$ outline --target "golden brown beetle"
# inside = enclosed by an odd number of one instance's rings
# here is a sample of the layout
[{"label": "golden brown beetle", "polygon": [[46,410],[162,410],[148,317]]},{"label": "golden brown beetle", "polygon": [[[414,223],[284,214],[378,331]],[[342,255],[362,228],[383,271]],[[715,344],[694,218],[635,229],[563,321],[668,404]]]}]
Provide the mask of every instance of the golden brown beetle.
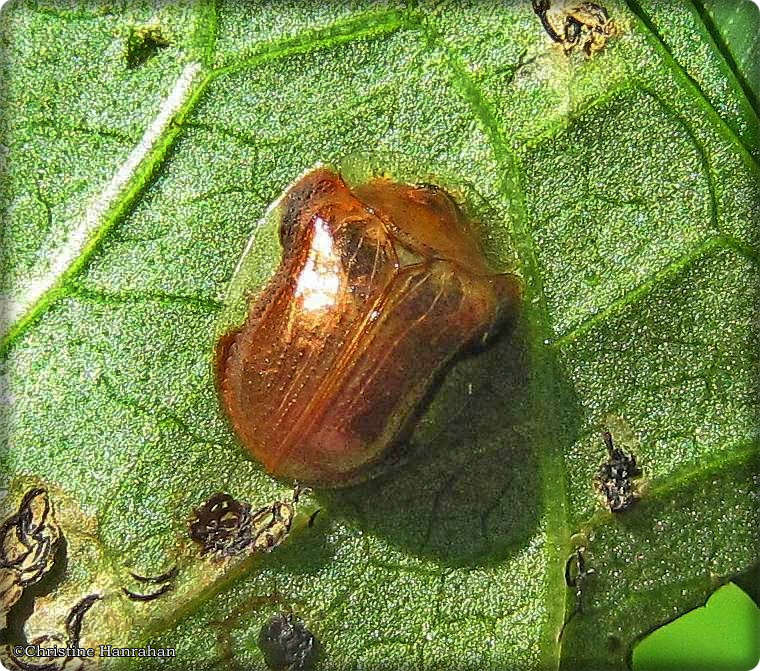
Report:
[{"label": "golden brown beetle", "polygon": [[519,285],[514,275],[495,273],[487,264],[467,220],[452,198],[439,187],[399,184],[378,177],[352,189],[335,173],[322,167],[306,175],[290,188],[281,205],[280,241],[284,250],[281,264],[266,288],[250,303],[245,324],[220,339],[217,349],[217,380],[223,404],[241,441],[273,475],[320,486],[342,486],[370,476],[370,468],[396,439],[439,369],[466,344],[484,338],[519,295]]}]

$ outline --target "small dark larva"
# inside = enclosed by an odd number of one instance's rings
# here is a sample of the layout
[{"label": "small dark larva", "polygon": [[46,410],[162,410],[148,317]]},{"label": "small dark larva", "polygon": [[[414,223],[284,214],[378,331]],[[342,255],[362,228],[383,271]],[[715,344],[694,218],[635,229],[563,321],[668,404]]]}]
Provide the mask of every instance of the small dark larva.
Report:
[{"label": "small dark larva", "polygon": [[351,189],[336,172],[319,167],[291,186],[280,206],[279,231],[283,254],[280,266],[264,290],[251,300],[243,326],[220,337],[216,354],[217,383],[223,405],[240,440],[272,475],[324,487],[344,486],[371,476],[380,457],[401,433],[435,375],[466,344],[482,340],[518,302],[519,284],[514,275],[496,272],[488,266],[467,218],[451,196],[437,186],[403,184],[376,177]]},{"label": "small dark larva", "polygon": [[270,619],[261,630],[258,641],[261,650],[264,656],[267,666],[274,670],[304,671],[312,665],[316,650],[316,642],[314,636],[306,627],[302,621],[290,614],[278,614]]},{"label": "small dark larva", "polygon": [[599,467],[595,479],[596,486],[605,504],[611,512],[616,513],[622,512],[630,508],[638,499],[638,495],[635,479],[643,474],[637,463],[636,456],[628,453],[614,445],[612,436],[609,431],[605,431],[602,436],[608,452],[608,459]]}]

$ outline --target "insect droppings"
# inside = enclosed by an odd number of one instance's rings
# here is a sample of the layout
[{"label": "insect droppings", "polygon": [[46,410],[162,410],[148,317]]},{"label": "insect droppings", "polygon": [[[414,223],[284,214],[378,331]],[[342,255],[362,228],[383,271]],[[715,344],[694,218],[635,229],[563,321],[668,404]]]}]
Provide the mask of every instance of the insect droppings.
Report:
[{"label": "insect droppings", "polygon": [[45,653],[39,656],[31,657],[16,654],[18,649],[25,650],[27,646],[9,645],[5,646],[0,667],[4,668],[2,662],[8,663],[10,671],[82,671],[95,668],[96,663],[94,659],[83,657],[71,657],[59,654],[55,654],[58,650],[68,648],[79,648],[81,633],[84,617],[96,602],[104,597],[99,594],[91,594],[83,598],[72,607],[66,618],[65,625],[66,632],[65,637],[59,634],[45,634],[34,638],[28,641],[28,646],[44,649]]},{"label": "insect droppings", "polygon": [[159,598],[174,588],[171,584],[165,584],[154,592],[148,593],[136,593],[126,588],[122,587],[122,591],[129,599],[137,601],[148,602]]},{"label": "insect droppings", "polygon": [[81,634],[82,623],[85,615],[94,604],[103,597],[99,594],[91,594],[80,600],[70,611],[66,619],[66,629],[68,640],[70,647],[78,647]]},{"label": "insect droppings", "polygon": [[251,517],[253,533],[252,550],[269,552],[282,543],[289,535],[296,512],[296,506],[301,496],[309,493],[310,489],[303,489],[296,483],[291,499],[275,502],[256,511]]},{"label": "insect droppings", "polygon": [[153,592],[146,593],[138,592],[122,587],[122,592],[131,600],[147,602],[151,601],[160,597],[173,589],[173,585],[171,582],[176,576],[179,568],[175,566],[160,575],[154,576],[145,576],[132,572],[129,573],[136,581],[146,584],[156,584],[162,586]]},{"label": "insect droppings", "polygon": [[253,552],[270,552],[281,544],[289,535],[300,498],[311,491],[307,488],[302,488],[296,483],[291,498],[275,501],[252,512],[250,504],[239,501],[227,494],[216,494],[204,505],[196,509],[194,518],[190,525],[190,537],[202,545],[202,554],[210,553],[220,557],[228,557],[248,551]]},{"label": "insect droppings", "polygon": [[573,609],[566,618],[560,630],[557,640],[560,641],[564,633],[565,629],[574,616],[583,613],[583,589],[588,577],[594,574],[595,570],[586,566],[585,547],[577,547],[567,559],[565,567],[565,580],[566,586],[574,591],[575,601]]},{"label": "insect droppings", "polygon": [[164,573],[157,576],[145,576],[132,572],[129,573],[136,581],[147,583],[160,584],[168,581],[174,578],[178,573],[179,568],[176,565]]}]

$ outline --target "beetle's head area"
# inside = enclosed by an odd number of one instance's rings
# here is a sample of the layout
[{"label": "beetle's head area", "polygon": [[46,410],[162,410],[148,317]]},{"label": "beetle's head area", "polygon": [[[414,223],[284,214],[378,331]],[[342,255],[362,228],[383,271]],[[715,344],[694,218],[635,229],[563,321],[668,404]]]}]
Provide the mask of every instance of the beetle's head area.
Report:
[{"label": "beetle's head area", "polygon": [[385,178],[377,178],[350,188],[339,175],[326,168],[319,168],[306,175],[287,192],[283,202],[280,226],[280,241],[285,251],[291,247],[298,231],[322,208],[341,209],[341,216],[358,215],[363,207],[369,216],[379,218],[387,228],[387,232],[397,240],[397,251],[401,257],[404,252],[398,246],[406,246],[411,253],[429,259],[438,258],[454,262],[473,274],[488,275],[495,273],[485,260],[472,224],[452,196],[440,187],[430,184],[407,184],[395,182]]},{"label": "beetle's head area", "polygon": [[350,195],[349,189],[339,175],[327,169],[319,168],[309,173],[295,183],[285,195],[282,205],[279,233],[280,242],[284,250],[288,250],[293,244],[301,223],[305,219],[311,218],[321,205]]},{"label": "beetle's head area", "polygon": [[354,192],[359,199],[385,220],[394,236],[413,251],[427,258],[438,258],[456,263],[473,274],[486,275],[494,272],[486,263],[471,222],[453,198],[442,188],[428,184],[411,185],[393,182],[387,179],[376,179],[354,188]]}]

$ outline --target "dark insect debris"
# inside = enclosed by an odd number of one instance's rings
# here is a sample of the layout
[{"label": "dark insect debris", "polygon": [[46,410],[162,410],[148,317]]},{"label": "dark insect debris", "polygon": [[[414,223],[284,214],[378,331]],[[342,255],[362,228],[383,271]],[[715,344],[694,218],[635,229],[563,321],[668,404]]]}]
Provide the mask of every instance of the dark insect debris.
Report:
[{"label": "dark insect debris", "polygon": [[100,594],[91,594],[80,600],[71,610],[66,620],[66,630],[68,638],[69,647],[78,647],[81,633],[82,622],[85,615],[94,604],[94,603],[102,598]]},{"label": "dark insect debris", "polygon": [[258,643],[268,667],[274,670],[303,671],[311,667],[314,661],[317,646],[315,637],[306,627],[302,621],[291,614],[278,614],[270,619],[262,628],[259,635]]},{"label": "dark insect debris", "polygon": [[123,593],[131,600],[146,602],[159,598],[173,589],[173,585],[169,584],[166,584],[154,592],[145,594],[134,592],[126,588],[122,588]]},{"label": "dark insect debris", "polygon": [[319,508],[313,512],[310,516],[308,520],[307,525],[308,528],[312,528],[316,522],[316,519],[318,515],[322,512],[322,508]]},{"label": "dark insect debris", "polygon": [[248,503],[242,502],[225,493],[216,494],[194,511],[194,517],[190,523],[190,537],[202,546],[201,554],[212,554],[218,557],[230,557],[246,551],[259,552],[269,552],[281,544],[290,533],[298,502],[300,497],[311,491],[296,484],[291,499],[277,501],[253,511]]},{"label": "dark insect debris", "polygon": [[598,469],[595,480],[596,486],[609,510],[614,513],[623,512],[632,506],[639,499],[634,480],[643,473],[637,465],[636,457],[615,446],[610,431],[605,431],[602,436],[608,452],[608,459]]},{"label": "dark insect debris", "polygon": [[[17,656],[12,649],[16,646],[7,646],[8,655],[2,659],[2,663],[8,664],[8,671],[62,671],[68,658],[64,657],[55,657],[43,656],[32,658],[35,661],[26,661],[31,658]],[[68,642],[58,635],[51,635],[47,634],[36,637],[28,641],[28,645],[38,646],[42,648],[67,648]]]},{"label": "dark insect debris", "polygon": [[141,583],[162,584],[162,587],[153,592],[147,593],[136,592],[123,587],[122,588],[123,593],[131,600],[146,602],[151,601],[160,597],[173,589],[173,585],[169,582],[178,574],[178,568],[174,566],[166,572],[156,576],[145,576],[132,572],[129,573],[134,579]]},{"label": "dark insect debris", "polygon": [[289,534],[296,511],[297,504],[301,496],[311,492],[309,488],[302,488],[296,483],[291,500],[277,501],[256,511],[252,516],[253,535],[252,550],[269,552],[282,543]]},{"label": "dark insect debris", "polygon": [[201,554],[212,554],[222,557],[233,556],[242,552],[252,542],[251,515],[251,505],[240,501],[225,493],[218,493],[213,496],[205,503],[194,511],[194,518],[190,524],[190,535],[192,539],[202,546]]},{"label": "dark insect debris", "polygon": [[609,37],[613,36],[617,30],[615,23],[611,20],[605,7],[594,2],[556,2],[553,8],[551,0],[532,0],[533,11],[538,16],[547,35],[555,42],[562,46],[567,55],[578,46],[582,47],[588,57],[603,49]]},{"label": "dark insect debris", "polygon": [[62,537],[46,489],[36,488],[27,492],[23,498],[16,513],[4,521],[0,527],[0,627],[4,625],[5,614],[19,599],[25,587],[37,583],[52,567],[56,553]]},{"label": "dark insect debris", "polygon": [[585,547],[578,547],[574,551],[568,558],[565,567],[565,581],[568,588],[574,590],[575,596],[575,604],[573,609],[567,617],[564,622],[558,636],[558,640],[560,640],[567,626],[573,617],[583,612],[583,604],[582,600],[583,592],[583,587],[588,577],[594,574],[595,570],[586,566],[585,551]]},{"label": "dark insect debris", "polygon": [[[42,648],[74,648],[79,647],[83,618],[94,604],[103,597],[99,594],[92,594],[83,598],[73,606],[66,619],[66,637],[56,634],[46,634],[35,638],[29,641],[29,645],[38,646]],[[67,664],[75,658],[65,657],[38,657],[31,661],[26,657],[20,658],[13,653],[14,646],[8,646],[8,657],[2,660],[7,662],[11,671],[63,671],[67,669],[77,669],[92,668],[91,660],[74,659],[76,663]]]},{"label": "dark insect debris", "polygon": [[136,581],[147,583],[160,584],[175,578],[178,572],[178,567],[174,566],[169,570],[164,573],[157,576],[145,576],[130,572],[130,574]]}]

